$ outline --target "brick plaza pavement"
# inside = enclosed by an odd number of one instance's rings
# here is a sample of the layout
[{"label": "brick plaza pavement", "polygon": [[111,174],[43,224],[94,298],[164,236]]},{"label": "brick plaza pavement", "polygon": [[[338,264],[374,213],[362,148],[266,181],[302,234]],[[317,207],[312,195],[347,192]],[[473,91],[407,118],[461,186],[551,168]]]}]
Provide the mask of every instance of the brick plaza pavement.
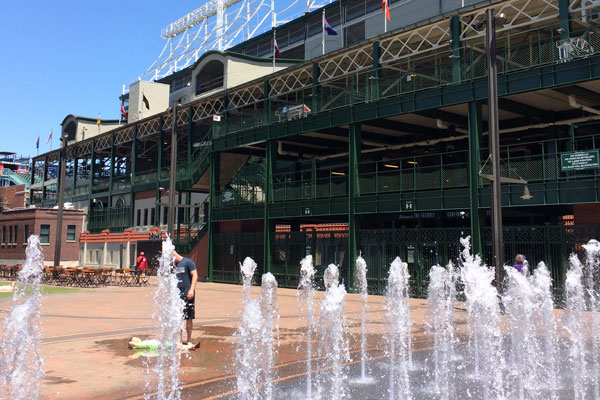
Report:
[{"label": "brick plaza pavement", "polygon": [[[152,280],[149,287],[104,287],[81,292],[44,296],[42,311],[42,337],[41,352],[45,362],[45,375],[40,386],[41,399],[142,399],[145,390],[146,362],[144,357],[135,358],[135,351],[127,349],[128,339],[132,336],[150,338],[152,333],[152,300],[156,287]],[[216,399],[235,392],[235,372],[233,366],[235,342],[233,335],[239,323],[241,298],[241,286],[210,283],[198,283],[196,293],[196,319],[194,325],[194,341],[201,340],[201,349],[182,357],[180,378],[184,385],[183,399]],[[303,374],[305,367],[305,324],[300,316],[295,289],[278,289],[280,313],[280,345],[276,361],[276,374],[279,379]],[[382,296],[369,296],[368,323],[368,339],[369,357],[376,358],[383,355],[382,335],[385,331],[383,301]],[[360,295],[348,294],[346,308],[348,324],[353,334],[350,339],[353,360],[359,360]],[[411,300],[411,313],[414,323],[412,331],[415,351],[428,348],[429,344],[423,328],[423,316],[427,307],[423,300]],[[0,301],[0,319],[5,315],[11,304],[10,299]],[[317,311],[324,292],[318,292],[315,297],[315,311]],[[257,298],[260,288],[254,286],[252,293]],[[464,317],[460,317],[459,328],[464,328]]]}]

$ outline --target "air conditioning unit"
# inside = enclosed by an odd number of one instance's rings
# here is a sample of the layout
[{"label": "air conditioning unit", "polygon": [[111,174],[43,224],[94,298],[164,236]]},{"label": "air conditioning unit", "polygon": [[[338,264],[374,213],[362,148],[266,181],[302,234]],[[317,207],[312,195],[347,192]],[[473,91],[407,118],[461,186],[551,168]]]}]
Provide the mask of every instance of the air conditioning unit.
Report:
[{"label": "air conditioning unit", "polygon": [[135,227],[135,232],[147,232],[149,231],[149,227],[147,226],[137,226],[139,227]]}]

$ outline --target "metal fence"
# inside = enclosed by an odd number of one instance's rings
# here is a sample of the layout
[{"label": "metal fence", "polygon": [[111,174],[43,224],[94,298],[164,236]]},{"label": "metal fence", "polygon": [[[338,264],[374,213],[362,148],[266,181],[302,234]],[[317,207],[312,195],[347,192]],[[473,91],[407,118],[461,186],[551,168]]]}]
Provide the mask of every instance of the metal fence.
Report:
[{"label": "metal fence", "polygon": [[[359,249],[367,262],[369,291],[375,294],[382,294],[385,289],[390,264],[396,256],[408,263],[412,297],[426,297],[429,269],[435,264],[446,265],[450,260],[457,265],[461,249],[460,238],[470,235],[470,228],[402,228],[398,229],[378,229],[358,230]],[[505,258],[509,264],[517,254],[524,254],[534,269],[539,262],[545,262],[551,271],[555,291],[560,292],[563,287],[565,275],[568,268],[568,258],[572,251],[582,255],[582,245],[592,238],[600,238],[600,225],[567,226],[563,225],[542,225],[538,226],[505,226],[504,232]],[[348,232],[343,230],[322,231],[306,230],[273,233],[272,262],[271,269],[281,287],[297,287],[299,275],[300,261],[306,254],[313,254],[318,286],[322,287],[322,273],[329,263],[339,264],[342,279],[347,282],[348,264]],[[214,280],[220,282],[237,283],[241,281],[238,263],[250,255],[258,264],[257,277],[264,271],[263,252],[263,233],[228,233],[216,235]],[[490,229],[483,231],[484,241],[483,258],[488,264],[491,257]]]}]

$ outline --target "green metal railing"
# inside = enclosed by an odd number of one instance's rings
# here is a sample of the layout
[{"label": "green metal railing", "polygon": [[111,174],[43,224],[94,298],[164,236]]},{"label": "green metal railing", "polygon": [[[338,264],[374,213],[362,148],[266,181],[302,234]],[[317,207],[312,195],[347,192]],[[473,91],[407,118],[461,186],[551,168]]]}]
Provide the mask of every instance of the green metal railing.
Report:
[{"label": "green metal railing", "polygon": [[[410,276],[411,296],[425,297],[429,281],[428,274],[431,267],[436,264],[445,265],[450,261],[459,265],[459,256],[461,249],[460,238],[468,236],[471,232],[469,227],[443,228],[422,228],[358,230],[359,248],[367,263],[369,292],[381,295],[385,289],[390,264],[397,257],[408,263]],[[563,288],[569,256],[572,252],[582,254],[582,245],[592,238],[600,237],[600,225],[567,226],[563,225],[544,225],[540,226],[504,226],[505,258],[509,264],[516,254],[525,254],[533,269],[540,262],[545,262],[550,269],[555,291],[559,294]],[[347,245],[348,231],[310,231],[274,232],[271,269],[281,287],[297,287],[300,267],[299,262],[306,254],[313,254],[318,285],[322,288],[322,274],[328,263],[336,263],[340,268],[341,277],[346,278],[348,271]],[[213,266],[213,277],[216,282],[240,283],[239,263],[247,256],[251,256],[258,262],[259,268],[263,269],[263,232],[255,233],[225,233],[215,235],[215,258]],[[485,263],[491,261],[490,228],[484,231],[485,245],[482,256]]]},{"label": "green metal railing", "polygon": [[22,173],[18,173],[8,168],[0,168],[0,177],[5,177],[9,179],[16,185],[20,185],[25,184],[28,188],[31,182],[31,172]]},{"label": "green metal railing", "polygon": [[101,210],[90,210],[88,216],[88,231],[91,233],[100,233],[102,230],[109,229],[112,233],[117,232],[121,232],[125,229],[131,226],[130,215],[130,207],[125,207],[123,208],[109,208]]},{"label": "green metal railing", "polygon": [[[247,105],[229,109],[215,137],[223,137],[248,129],[302,118],[308,115],[425,90],[464,83],[487,77],[484,41],[482,37],[466,46],[456,49],[445,48],[432,54],[421,55],[387,63],[376,69],[363,69],[346,75],[317,83],[310,87],[295,90]],[[600,37],[598,24],[592,23],[585,29],[573,30],[567,39],[556,33],[561,25],[555,24],[510,34],[497,39],[498,74],[501,75],[551,64],[560,64],[592,56],[600,52]]]},{"label": "green metal railing", "polygon": [[207,230],[208,215],[204,215],[204,210],[208,210],[208,205],[209,197],[207,197],[203,203],[198,206],[198,214],[192,208],[188,214],[188,218],[181,223],[178,223],[173,240],[175,246],[178,251],[184,254],[189,253],[205,234]]}]

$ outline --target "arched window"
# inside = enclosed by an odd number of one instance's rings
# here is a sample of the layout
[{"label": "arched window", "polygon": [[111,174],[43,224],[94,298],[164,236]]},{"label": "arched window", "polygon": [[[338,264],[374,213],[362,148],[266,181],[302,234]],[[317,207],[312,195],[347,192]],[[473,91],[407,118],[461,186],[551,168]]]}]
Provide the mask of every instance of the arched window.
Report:
[{"label": "arched window", "polygon": [[115,204],[115,208],[117,209],[121,209],[125,207],[125,201],[123,197],[119,197],[116,202]]},{"label": "arched window", "polygon": [[200,71],[196,76],[196,95],[198,95],[218,88],[222,88],[224,83],[224,65],[221,61],[214,60],[207,63]]},{"label": "arched window", "polygon": [[64,129],[63,136],[66,136],[68,141],[75,140],[76,138],[76,123],[72,121],[70,121],[66,126]]}]

